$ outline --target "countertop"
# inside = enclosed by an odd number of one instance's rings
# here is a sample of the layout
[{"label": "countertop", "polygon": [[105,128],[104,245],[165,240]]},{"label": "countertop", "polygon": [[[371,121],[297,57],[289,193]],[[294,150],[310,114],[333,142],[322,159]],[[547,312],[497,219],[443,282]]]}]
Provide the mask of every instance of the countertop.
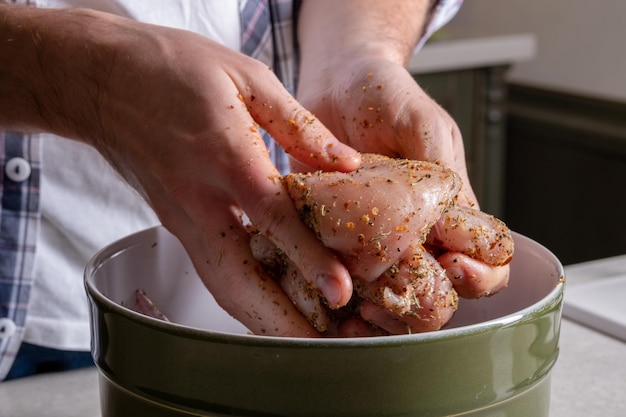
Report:
[{"label": "countertop", "polygon": [[[626,344],[623,340],[601,332],[594,326],[587,327],[572,320],[571,305],[574,300],[568,293],[574,295],[572,289],[582,285],[586,288],[591,284],[618,277],[626,277],[626,255],[618,256],[571,265],[565,267],[565,276],[566,282],[564,316],[562,323],[560,343],[560,355],[553,371],[551,417],[581,416],[590,417],[619,417],[626,416],[626,359]],[[588,301],[591,305],[598,302],[590,293]],[[626,304],[621,304],[618,308],[622,317]],[[606,287],[609,292],[612,287]]]},{"label": "countertop", "polygon": [[414,74],[450,71],[479,68],[503,65],[511,65],[517,62],[529,60],[535,56],[537,47],[535,35],[527,33],[493,36],[476,36],[459,33],[451,33],[447,39],[435,40],[426,44],[421,51],[413,56],[409,64],[409,70]]},{"label": "countertop", "polygon": [[[626,344],[618,339],[564,318],[562,322],[560,345],[560,355],[552,373],[551,417],[617,417],[626,416],[626,402],[624,395],[626,391]],[[100,417],[97,372],[94,368],[70,372],[44,375],[0,383],[0,417]],[[572,285],[619,271],[626,273],[626,255],[566,267],[566,285]]]}]

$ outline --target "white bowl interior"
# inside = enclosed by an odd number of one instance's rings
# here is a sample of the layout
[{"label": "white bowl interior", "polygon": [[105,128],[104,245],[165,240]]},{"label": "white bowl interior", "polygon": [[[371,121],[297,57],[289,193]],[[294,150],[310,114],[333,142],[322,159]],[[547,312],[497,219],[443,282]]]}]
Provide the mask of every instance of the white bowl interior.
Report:
[{"label": "white bowl interior", "polygon": [[[94,287],[112,301],[134,310],[134,294],[137,289],[143,289],[154,303],[172,322],[191,327],[226,333],[245,334],[250,332],[244,326],[219,307],[200,280],[179,241],[163,228],[156,227],[125,238],[104,249],[96,258],[101,262],[93,279]],[[461,300],[459,308],[447,328],[461,327],[488,321],[514,314],[535,304],[552,292],[563,275],[562,267],[554,255],[537,243],[519,234],[514,234],[515,244],[515,253],[511,266],[511,275],[508,287],[494,296],[477,300]]]}]

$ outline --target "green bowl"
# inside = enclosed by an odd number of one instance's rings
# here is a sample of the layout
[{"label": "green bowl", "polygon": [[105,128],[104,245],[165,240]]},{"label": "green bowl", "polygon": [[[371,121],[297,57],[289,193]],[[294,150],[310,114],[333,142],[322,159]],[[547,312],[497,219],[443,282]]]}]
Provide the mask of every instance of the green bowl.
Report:
[{"label": "green bowl", "polygon": [[[179,241],[162,227],[155,227],[122,239],[103,249],[86,265],[85,280],[91,307],[93,356],[99,369],[102,412],[104,417],[119,416],[434,416],[548,417],[550,395],[550,374],[557,358],[564,283],[562,265],[550,251],[524,236],[514,234],[516,249],[509,287],[494,297],[471,301],[463,300],[451,323],[444,329],[436,332],[401,336],[337,339],[300,339],[248,335],[244,327],[219,308],[201,283]],[[172,322],[166,322],[141,315],[128,308],[138,287],[143,289]]]}]

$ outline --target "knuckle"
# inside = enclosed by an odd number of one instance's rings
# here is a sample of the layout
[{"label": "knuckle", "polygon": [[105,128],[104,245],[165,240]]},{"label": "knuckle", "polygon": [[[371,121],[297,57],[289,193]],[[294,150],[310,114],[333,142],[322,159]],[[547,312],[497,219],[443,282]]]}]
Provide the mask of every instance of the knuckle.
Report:
[{"label": "knuckle", "polygon": [[259,231],[275,245],[282,250],[293,263],[306,269],[312,265],[310,259],[318,259],[320,253],[311,246],[311,240],[316,239],[301,221],[295,209],[291,200],[286,200],[264,197],[257,202],[255,209],[255,217],[251,219]]},{"label": "knuckle", "polygon": [[321,133],[322,127],[321,123],[307,110],[298,105],[292,109],[285,122],[286,131],[287,135],[298,136],[306,133],[313,134],[311,139],[318,142],[322,138],[318,135],[315,135],[316,132]]},{"label": "knuckle", "polygon": [[289,217],[285,209],[289,203],[280,199],[273,195],[266,195],[259,198],[256,203],[252,214],[254,223],[265,236],[273,241],[281,226],[285,221]]}]

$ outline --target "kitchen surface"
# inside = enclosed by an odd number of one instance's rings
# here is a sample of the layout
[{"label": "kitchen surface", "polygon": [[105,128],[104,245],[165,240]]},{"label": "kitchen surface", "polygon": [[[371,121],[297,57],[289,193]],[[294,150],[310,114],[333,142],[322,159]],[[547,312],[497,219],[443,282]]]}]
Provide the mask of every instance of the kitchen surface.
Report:
[{"label": "kitchen surface", "polygon": [[[626,390],[626,362],[623,357],[626,352],[624,341],[593,328],[565,318],[562,323],[560,343],[560,354],[552,374],[551,417],[620,417],[626,415],[626,402],[623,395]],[[37,376],[0,384],[0,417],[99,417],[98,375],[95,368],[64,373]],[[587,284],[592,280],[600,281],[618,276],[626,277],[626,255],[569,266],[565,268],[568,289]],[[568,311],[568,292],[566,288],[566,301],[565,310]],[[621,322],[622,328],[626,327],[626,323]]]}]

